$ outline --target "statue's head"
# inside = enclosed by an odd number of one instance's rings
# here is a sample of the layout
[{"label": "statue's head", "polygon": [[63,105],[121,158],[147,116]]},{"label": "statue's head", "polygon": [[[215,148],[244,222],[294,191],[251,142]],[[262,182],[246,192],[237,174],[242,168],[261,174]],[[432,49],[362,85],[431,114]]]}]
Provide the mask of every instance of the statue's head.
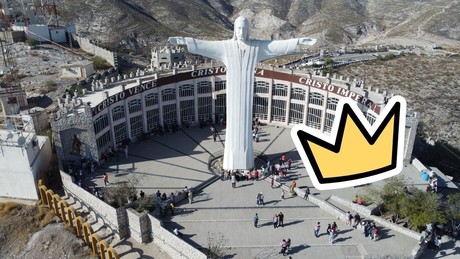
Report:
[{"label": "statue's head", "polygon": [[247,19],[245,17],[241,16],[235,20],[234,27],[234,34],[233,39],[236,40],[246,41],[248,39],[249,35],[249,23]]}]

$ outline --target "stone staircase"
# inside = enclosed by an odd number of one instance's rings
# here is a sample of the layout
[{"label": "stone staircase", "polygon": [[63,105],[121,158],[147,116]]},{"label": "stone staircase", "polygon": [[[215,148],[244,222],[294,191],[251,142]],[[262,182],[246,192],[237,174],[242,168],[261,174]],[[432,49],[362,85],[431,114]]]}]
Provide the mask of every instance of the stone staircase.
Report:
[{"label": "stone staircase", "polygon": [[120,240],[118,234],[104,224],[104,222],[92,211],[84,204],[77,199],[69,195],[65,195],[60,198],[65,201],[76,210],[78,215],[82,217],[86,222],[90,224],[95,234],[97,234],[101,240],[105,240],[109,245],[115,249],[118,254],[120,258],[124,258],[128,259],[135,258],[141,258],[141,255],[137,252],[133,246],[133,243],[128,240]]}]

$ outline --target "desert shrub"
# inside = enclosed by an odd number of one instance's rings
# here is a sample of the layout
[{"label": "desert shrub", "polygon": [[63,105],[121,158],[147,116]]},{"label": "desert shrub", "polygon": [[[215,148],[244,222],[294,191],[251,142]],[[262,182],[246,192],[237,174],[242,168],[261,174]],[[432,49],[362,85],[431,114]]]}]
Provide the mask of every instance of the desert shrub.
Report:
[{"label": "desert shrub", "polygon": [[16,210],[20,210],[23,206],[20,204],[12,202],[6,202],[4,203],[0,203],[0,217],[2,217],[10,213],[11,211]]},{"label": "desert shrub", "polygon": [[139,212],[144,212],[145,210],[149,211],[153,211],[155,208],[153,197],[149,196],[145,196],[145,197],[142,198],[142,197],[137,200],[135,204],[136,205],[135,210]]},{"label": "desert shrub", "polygon": [[207,256],[212,259],[223,258],[225,255],[225,250],[228,249],[224,247],[228,244],[228,240],[221,232],[217,233],[210,233],[208,232]]},{"label": "desert shrub", "polygon": [[28,39],[24,42],[29,46],[35,46],[39,44],[39,41],[35,39]]},{"label": "desert shrub", "polygon": [[106,60],[98,56],[95,56],[91,58],[92,63],[93,61],[93,66],[95,70],[103,70],[107,69],[111,67],[106,61]]},{"label": "desert shrub", "polygon": [[117,182],[112,184],[104,189],[104,198],[106,202],[115,207],[120,207],[126,205],[131,197],[137,195],[137,191],[136,189],[131,182],[127,181],[123,181],[121,182]]}]

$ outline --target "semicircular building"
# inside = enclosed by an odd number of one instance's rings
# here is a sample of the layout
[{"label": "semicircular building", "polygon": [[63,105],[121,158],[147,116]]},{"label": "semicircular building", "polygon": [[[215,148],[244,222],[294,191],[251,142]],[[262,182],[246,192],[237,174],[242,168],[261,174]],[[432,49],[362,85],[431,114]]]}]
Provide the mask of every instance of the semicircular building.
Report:
[{"label": "semicircular building", "polygon": [[[222,66],[211,66],[192,67],[165,71],[121,78],[94,83],[91,91],[84,90],[82,94],[68,95],[59,100],[59,110],[52,116],[51,121],[58,158],[61,165],[81,157],[92,157],[98,162],[110,148],[119,147],[153,133],[173,131],[183,127],[203,126],[212,123],[225,123],[226,99],[226,68]],[[253,107],[253,117],[264,123],[289,127],[296,124],[303,124],[326,133],[330,133],[339,99],[347,97],[355,100],[367,119],[372,124],[391,95],[378,89],[364,88],[360,81],[327,74],[313,74],[305,70],[280,69],[271,67],[258,67],[255,72]],[[408,113],[406,129],[405,162],[410,161],[417,124],[416,115]]]}]

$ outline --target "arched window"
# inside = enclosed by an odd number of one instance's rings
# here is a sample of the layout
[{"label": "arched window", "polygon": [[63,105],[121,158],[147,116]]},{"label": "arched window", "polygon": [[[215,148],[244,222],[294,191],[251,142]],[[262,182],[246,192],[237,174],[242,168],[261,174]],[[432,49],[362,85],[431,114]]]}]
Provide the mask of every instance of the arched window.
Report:
[{"label": "arched window", "polygon": [[148,107],[158,104],[158,93],[151,93],[147,95],[146,95],[145,99],[145,103],[146,107]]},{"label": "arched window", "polygon": [[287,96],[287,92],[288,86],[283,84],[274,84],[272,88],[273,88],[273,96]]},{"label": "arched window", "polygon": [[125,117],[125,109],[124,105],[118,105],[112,109],[112,117],[113,121],[116,121],[120,119]]},{"label": "arched window", "polygon": [[305,100],[306,90],[301,88],[295,87],[291,89],[291,99],[300,100]]},{"label": "arched window", "polygon": [[324,95],[320,93],[316,92],[310,92],[309,97],[309,103],[312,104],[318,105],[322,106],[324,101]]},{"label": "arched window", "polygon": [[130,101],[129,101],[128,105],[128,109],[130,114],[136,112],[137,112],[142,110],[141,101],[140,99],[134,99]]},{"label": "arched window", "polygon": [[94,122],[94,126],[95,134],[97,134],[103,130],[109,125],[109,121],[108,116],[107,114],[103,114],[103,115],[97,118]]},{"label": "arched window", "polygon": [[179,86],[179,96],[181,97],[194,96],[194,85],[190,84],[185,84],[187,85],[183,85]]},{"label": "arched window", "polygon": [[215,82],[215,91],[218,91],[226,89],[226,81],[217,81],[219,82]]},{"label": "arched window", "polygon": [[258,81],[254,82],[254,93],[269,93],[269,83],[264,81]]},{"label": "arched window", "polygon": [[162,90],[162,101],[164,102],[174,100],[176,99],[176,90],[172,88],[168,88],[170,89],[166,89]]},{"label": "arched window", "polygon": [[327,103],[327,109],[332,110],[336,110],[339,99],[334,97],[329,97]]},{"label": "arched window", "polygon": [[198,94],[200,94],[211,93],[212,91],[211,82],[207,81],[202,81],[197,84],[197,88]]}]

